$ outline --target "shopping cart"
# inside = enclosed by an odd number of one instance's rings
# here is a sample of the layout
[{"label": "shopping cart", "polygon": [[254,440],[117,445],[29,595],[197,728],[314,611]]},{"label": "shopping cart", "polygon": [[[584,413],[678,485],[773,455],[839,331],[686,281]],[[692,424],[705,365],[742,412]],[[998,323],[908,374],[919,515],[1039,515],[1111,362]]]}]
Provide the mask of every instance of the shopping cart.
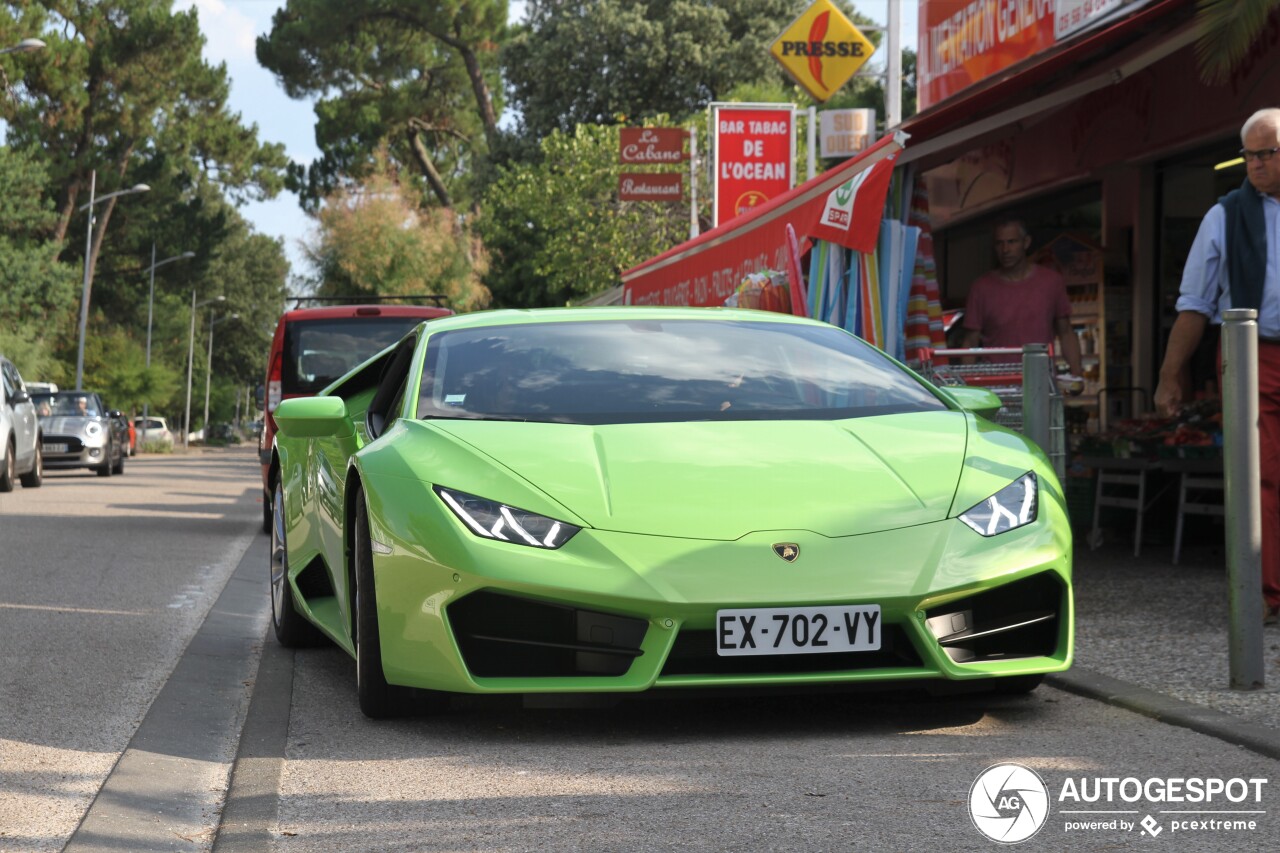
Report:
[{"label": "shopping cart", "polygon": [[[922,375],[939,387],[958,386],[983,387],[993,392],[1001,401],[1001,408],[992,419],[997,423],[1025,434],[1039,442],[1049,457],[1061,481],[1065,476],[1067,456],[1065,415],[1062,396],[1054,376],[1052,357],[1043,345],[1029,345],[1023,348],[946,348],[922,351],[919,369]],[[961,359],[973,359],[972,363],[960,363]]]}]

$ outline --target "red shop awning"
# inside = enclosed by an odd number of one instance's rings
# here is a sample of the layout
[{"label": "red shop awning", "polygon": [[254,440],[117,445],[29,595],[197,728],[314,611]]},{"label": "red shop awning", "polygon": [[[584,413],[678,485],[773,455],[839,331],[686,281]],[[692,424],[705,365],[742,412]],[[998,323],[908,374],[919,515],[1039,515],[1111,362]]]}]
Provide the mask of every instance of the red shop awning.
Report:
[{"label": "red shop awning", "polygon": [[893,166],[906,138],[902,133],[882,138],[858,156],[719,226],[623,273],[623,304],[719,306],[734,292],[746,274],[763,268],[786,270],[786,226],[790,223],[800,239],[802,252],[814,239],[825,239],[865,253],[875,248]]}]

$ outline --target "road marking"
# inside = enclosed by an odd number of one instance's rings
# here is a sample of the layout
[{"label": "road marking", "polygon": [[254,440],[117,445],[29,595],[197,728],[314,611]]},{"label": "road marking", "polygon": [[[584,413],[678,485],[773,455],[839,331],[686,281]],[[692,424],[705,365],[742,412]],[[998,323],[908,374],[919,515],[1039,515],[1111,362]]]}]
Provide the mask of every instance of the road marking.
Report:
[{"label": "road marking", "polygon": [[244,534],[228,552],[243,548],[239,564],[173,670],[65,848],[63,853],[85,853],[106,848],[141,850],[206,850],[217,823],[216,813],[230,770],[230,756],[234,751],[266,627],[270,622],[265,547],[254,523],[255,532]]}]

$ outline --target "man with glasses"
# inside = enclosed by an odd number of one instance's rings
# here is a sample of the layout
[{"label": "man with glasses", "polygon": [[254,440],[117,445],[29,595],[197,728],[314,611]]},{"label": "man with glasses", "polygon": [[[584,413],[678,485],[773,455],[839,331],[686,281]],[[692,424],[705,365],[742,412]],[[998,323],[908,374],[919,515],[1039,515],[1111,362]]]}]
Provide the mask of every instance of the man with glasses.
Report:
[{"label": "man with glasses", "polygon": [[1222,311],[1228,308],[1252,308],[1258,310],[1258,361],[1263,591],[1265,602],[1264,622],[1272,625],[1280,616],[1280,156],[1280,108],[1258,110],[1244,122],[1241,133],[1247,176],[1242,186],[1223,197],[1205,215],[1187,258],[1176,306],[1178,314],[1170,335],[1153,402],[1162,413],[1174,416],[1181,408],[1189,392],[1189,364],[1209,322],[1221,323]]}]

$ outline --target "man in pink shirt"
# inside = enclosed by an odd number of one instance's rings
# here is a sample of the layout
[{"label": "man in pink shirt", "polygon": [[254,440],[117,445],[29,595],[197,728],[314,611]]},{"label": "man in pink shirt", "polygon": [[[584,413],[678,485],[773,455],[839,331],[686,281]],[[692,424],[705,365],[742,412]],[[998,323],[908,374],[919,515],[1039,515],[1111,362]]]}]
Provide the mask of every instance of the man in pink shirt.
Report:
[{"label": "man in pink shirt", "polygon": [[1059,355],[1065,359],[1072,375],[1078,377],[1082,375],[1079,343],[1070,323],[1071,308],[1064,281],[1056,271],[1032,263],[1026,254],[1032,242],[1024,223],[1016,218],[998,222],[995,228],[995,246],[998,268],[979,277],[971,286],[963,320],[965,347],[1020,347],[1028,343],[1054,344],[1055,334],[1061,345]]}]

